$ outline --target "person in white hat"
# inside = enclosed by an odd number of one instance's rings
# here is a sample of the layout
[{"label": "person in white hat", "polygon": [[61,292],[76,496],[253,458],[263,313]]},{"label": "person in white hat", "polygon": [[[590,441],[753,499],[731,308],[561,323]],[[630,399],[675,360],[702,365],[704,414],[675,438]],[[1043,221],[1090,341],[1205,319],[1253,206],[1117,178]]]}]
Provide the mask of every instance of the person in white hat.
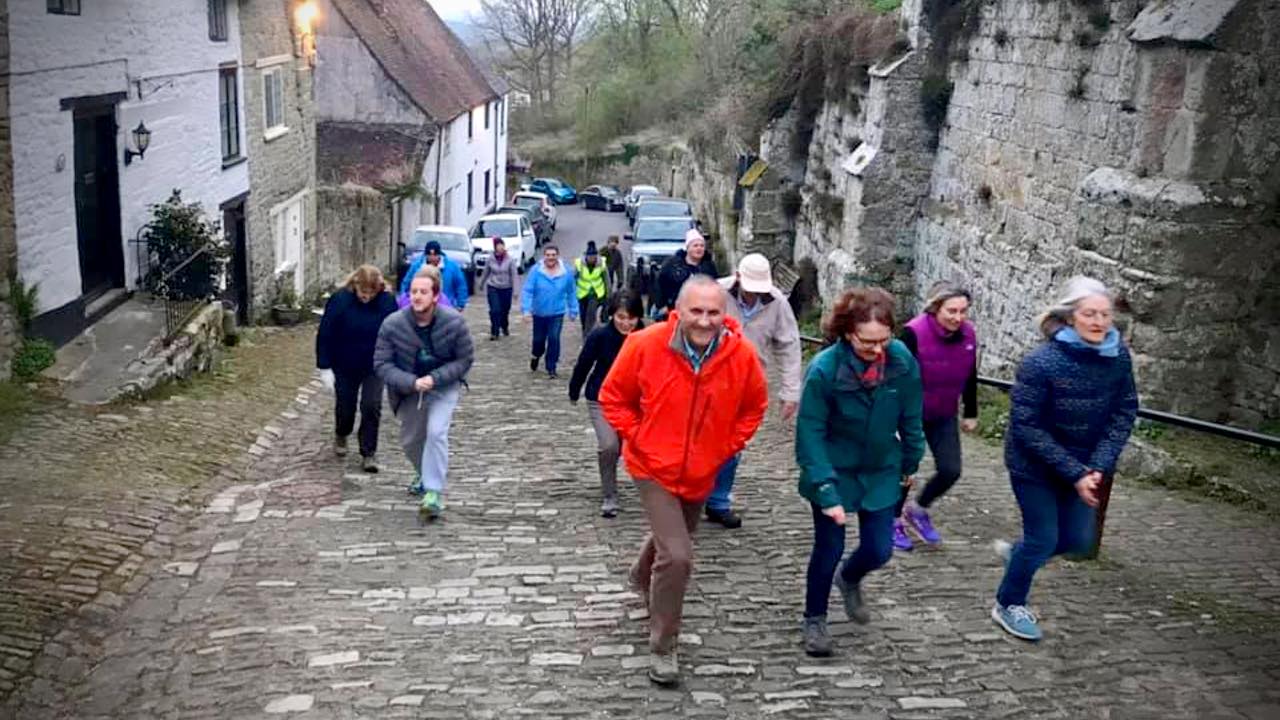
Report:
[{"label": "person in white hat", "polygon": [[[802,374],[802,351],[798,324],[786,296],[773,285],[769,260],[763,255],[755,253],[742,257],[734,275],[718,280],[731,296],[728,313],[737,319],[746,337],[754,346],[763,365],[768,368],[772,361],[781,371],[781,383],[778,395],[782,403],[782,418],[790,422],[796,415],[800,395]],[[723,466],[717,476],[715,487],[705,506],[707,519],[730,529],[741,527],[741,518],[731,509],[731,495],[740,458],[737,454]]]}]

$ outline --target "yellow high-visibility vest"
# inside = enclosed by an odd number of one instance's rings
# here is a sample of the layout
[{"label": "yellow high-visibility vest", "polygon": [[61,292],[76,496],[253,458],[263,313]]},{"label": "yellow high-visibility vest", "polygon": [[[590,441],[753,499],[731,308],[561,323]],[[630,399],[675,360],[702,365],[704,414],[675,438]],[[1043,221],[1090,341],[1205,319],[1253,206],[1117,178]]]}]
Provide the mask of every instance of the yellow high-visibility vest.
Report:
[{"label": "yellow high-visibility vest", "polygon": [[593,294],[602,301],[606,294],[606,260],[601,257],[594,268],[589,267],[580,259],[575,260],[576,282],[576,297],[581,300]]}]

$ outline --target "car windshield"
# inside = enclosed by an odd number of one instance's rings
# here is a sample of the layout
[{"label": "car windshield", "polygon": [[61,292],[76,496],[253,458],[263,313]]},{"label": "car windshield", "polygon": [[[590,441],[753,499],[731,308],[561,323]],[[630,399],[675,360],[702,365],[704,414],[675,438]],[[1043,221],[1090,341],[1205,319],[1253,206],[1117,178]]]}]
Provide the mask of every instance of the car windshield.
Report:
[{"label": "car windshield", "polygon": [[554,188],[559,188],[562,184],[561,182],[555,179],[544,179],[541,181],[548,186]]},{"label": "car windshield", "polygon": [[679,201],[647,201],[638,206],[637,213],[639,217],[666,217],[691,215],[691,209],[687,203]]},{"label": "car windshield", "polygon": [[686,232],[693,226],[689,219],[650,219],[637,223],[634,232],[633,241],[637,243],[666,241],[671,242],[683,242]]},{"label": "car windshield", "polygon": [[537,214],[534,208],[517,205],[507,206],[498,208],[495,212],[507,214],[516,214],[526,216],[531,222],[537,219]]},{"label": "car windshield", "polygon": [[467,252],[471,250],[468,238],[465,234],[455,232],[432,230],[416,230],[411,237],[409,249],[414,252],[419,252],[423,250],[428,242],[434,241],[439,243],[444,250],[453,250]]},{"label": "car windshield", "polygon": [[481,220],[475,227],[471,237],[513,237],[518,235],[517,221],[513,219],[490,219],[486,220]]},{"label": "car windshield", "polygon": [[655,196],[660,194],[657,188],[649,186],[639,186],[632,188],[631,193],[636,198],[648,196]]},{"label": "car windshield", "polygon": [[533,197],[522,196],[515,198],[514,203],[516,205],[524,208],[541,209],[541,199]]}]

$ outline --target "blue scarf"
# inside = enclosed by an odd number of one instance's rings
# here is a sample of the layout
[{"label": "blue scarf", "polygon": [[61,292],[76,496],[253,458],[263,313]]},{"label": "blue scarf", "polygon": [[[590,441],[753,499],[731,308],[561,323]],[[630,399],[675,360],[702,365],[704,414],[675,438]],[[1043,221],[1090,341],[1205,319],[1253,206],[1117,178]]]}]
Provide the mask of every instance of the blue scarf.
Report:
[{"label": "blue scarf", "polygon": [[1114,328],[1109,329],[1101,343],[1097,344],[1089,343],[1083,339],[1073,327],[1065,326],[1057,331],[1054,336],[1055,340],[1074,348],[1091,350],[1103,357],[1118,357],[1120,348],[1120,337],[1118,331]]}]

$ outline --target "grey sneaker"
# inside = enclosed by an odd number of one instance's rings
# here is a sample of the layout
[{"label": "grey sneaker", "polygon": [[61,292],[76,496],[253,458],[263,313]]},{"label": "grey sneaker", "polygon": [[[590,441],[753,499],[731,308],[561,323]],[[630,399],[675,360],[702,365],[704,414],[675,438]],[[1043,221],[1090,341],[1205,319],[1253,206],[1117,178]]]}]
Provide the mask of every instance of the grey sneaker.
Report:
[{"label": "grey sneaker", "polygon": [[601,516],[607,519],[611,519],[617,516],[619,507],[618,502],[616,497],[606,497],[603,501],[601,507]]},{"label": "grey sneaker", "polygon": [[816,617],[806,617],[803,622],[804,650],[807,655],[814,657],[827,657],[832,655],[832,639],[828,629],[826,616],[818,616]]},{"label": "grey sneaker", "polygon": [[841,573],[838,569],[835,578],[835,584],[842,596],[845,612],[849,619],[859,624],[868,624],[871,619],[869,612],[866,608],[860,590],[860,586],[856,584],[851,584],[844,580]]},{"label": "grey sneaker", "polygon": [[655,652],[651,654],[648,674],[651,681],[663,687],[673,687],[679,684],[679,668],[676,650],[672,650],[664,654]]},{"label": "grey sneaker", "polygon": [[378,473],[379,469],[376,458],[376,454],[371,454],[366,456],[362,456],[362,468],[365,473]]},{"label": "grey sneaker", "polygon": [[333,450],[336,456],[341,457],[345,457],[348,453],[348,436],[343,436],[335,435],[333,447]]}]

